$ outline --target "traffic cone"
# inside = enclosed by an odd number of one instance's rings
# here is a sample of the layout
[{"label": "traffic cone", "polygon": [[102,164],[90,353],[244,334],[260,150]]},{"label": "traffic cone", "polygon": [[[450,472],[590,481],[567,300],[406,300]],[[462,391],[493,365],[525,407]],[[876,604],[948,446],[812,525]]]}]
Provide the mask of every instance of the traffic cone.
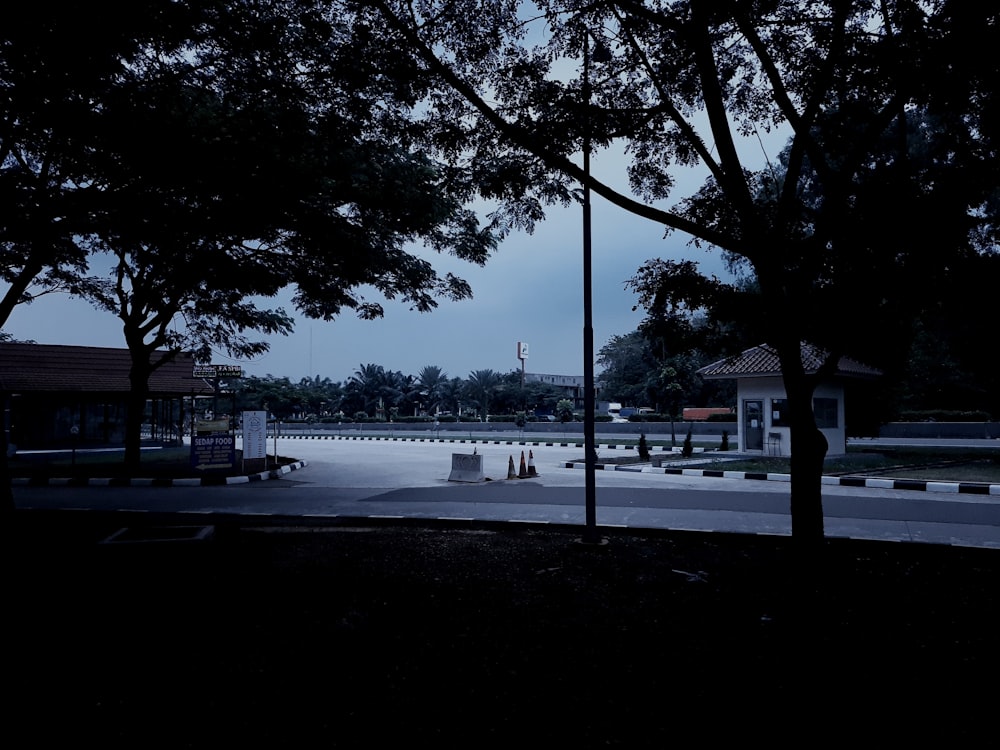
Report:
[{"label": "traffic cone", "polygon": [[529,450],[528,465],[528,473],[529,477],[534,477],[538,476],[535,466],[533,456],[533,452]]},{"label": "traffic cone", "polygon": [[526,468],[524,452],[522,450],[520,460],[520,466],[517,478],[527,478],[528,474]]},{"label": "traffic cone", "polygon": [[516,479],[517,477],[514,466],[513,456],[511,455],[509,458],[508,474],[507,479]]}]

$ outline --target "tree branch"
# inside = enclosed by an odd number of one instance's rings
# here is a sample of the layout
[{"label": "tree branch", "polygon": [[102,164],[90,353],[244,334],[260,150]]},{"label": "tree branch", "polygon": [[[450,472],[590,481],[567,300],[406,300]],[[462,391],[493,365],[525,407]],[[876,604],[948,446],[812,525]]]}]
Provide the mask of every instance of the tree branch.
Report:
[{"label": "tree branch", "polygon": [[707,228],[674,213],[655,208],[633,199],[613,189],[608,185],[585,174],[583,169],[563,155],[547,149],[534,138],[531,133],[507,121],[488,105],[475,89],[438,58],[413,29],[395,15],[383,0],[374,0],[373,4],[379,11],[389,26],[404,37],[411,47],[430,68],[439,77],[466,100],[490,125],[515,145],[542,160],[547,166],[589,186],[593,191],[613,204],[633,214],[685,233],[693,237],[730,251],[737,250],[731,238]]}]

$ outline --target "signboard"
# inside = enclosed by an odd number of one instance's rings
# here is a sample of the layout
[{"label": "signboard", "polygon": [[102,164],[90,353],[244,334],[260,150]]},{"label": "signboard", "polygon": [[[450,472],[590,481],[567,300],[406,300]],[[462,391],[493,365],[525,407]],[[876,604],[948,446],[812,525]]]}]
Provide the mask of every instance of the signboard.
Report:
[{"label": "signboard", "polygon": [[193,369],[193,377],[200,378],[241,377],[243,374],[242,367],[238,365],[208,364],[206,365],[195,365]]},{"label": "signboard", "polygon": [[517,358],[523,360],[528,358],[528,344],[524,342],[517,342]]},{"label": "signboard", "polygon": [[212,435],[197,435],[192,438],[191,460],[193,468],[198,470],[231,469],[235,464],[235,437],[230,434],[216,434]]},{"label": "signboard", "polygon": [[204,435],[226,433],[229,431],[230,425],[228,418],[218,419],[197,419],[195,423],[195,435]]},{"label": "signboard", "polygon": [[266,441],[267,411],[243,411],[242,416],[243,444],[243,459],[261,459],[266,458]]}]

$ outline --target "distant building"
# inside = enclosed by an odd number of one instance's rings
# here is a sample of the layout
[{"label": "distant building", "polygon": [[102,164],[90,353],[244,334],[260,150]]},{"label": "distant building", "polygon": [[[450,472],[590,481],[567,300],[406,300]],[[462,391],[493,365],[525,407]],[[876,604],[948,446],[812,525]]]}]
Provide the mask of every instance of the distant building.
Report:
[{"label": "distant building", "polygon": [[[572,400],[574,410],[584,409],[584,375],[577,376],[535,373],[525,373],[525,382],[539,382],[555,386],[563,392],[563,397]],[[600,385],[595,382],[595,405],[600,392]]]}]

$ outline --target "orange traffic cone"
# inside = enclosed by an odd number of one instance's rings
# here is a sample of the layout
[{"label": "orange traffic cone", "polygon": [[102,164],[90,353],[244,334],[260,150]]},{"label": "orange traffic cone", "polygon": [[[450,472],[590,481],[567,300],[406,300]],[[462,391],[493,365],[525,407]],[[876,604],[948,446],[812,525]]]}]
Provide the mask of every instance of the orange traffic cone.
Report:
[{"label": "orange traffic cone", "polygon": [[516,479],[517,477],[514,466],[513,456],[511,455],[509,458],[508,474],[507,479]]},{"label": "orange traffic cone", "polygon": [[518,475],[517,474],[518,478],[527,478],[528,474],[526,468],[524,452],[522,450],[520,460],[520,467]]},{"label": "orange traffic cone", "polygon": [[529,450],[528,465],[528,473],[529,477],[534,477],[538,476],[535,466],[532,451]]}]

